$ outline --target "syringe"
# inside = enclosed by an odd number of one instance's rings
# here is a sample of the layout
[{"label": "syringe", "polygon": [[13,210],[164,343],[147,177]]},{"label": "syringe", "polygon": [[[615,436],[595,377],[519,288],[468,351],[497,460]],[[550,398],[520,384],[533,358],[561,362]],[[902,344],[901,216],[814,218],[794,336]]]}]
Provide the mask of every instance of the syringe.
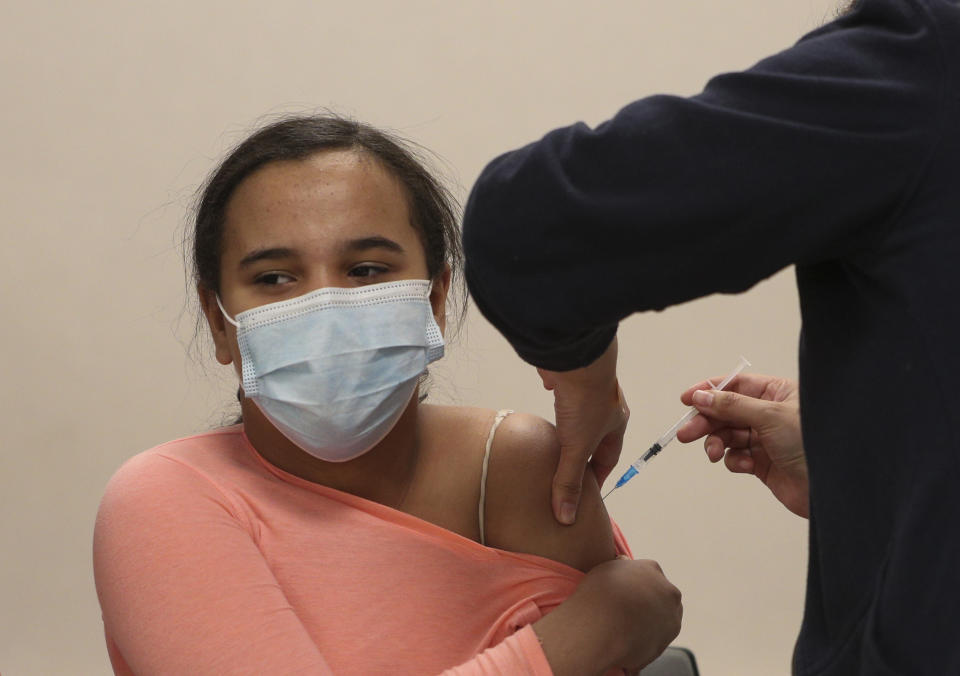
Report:
[{"label": "syringe", "polygon": [[[615,490],[625,484],[637,474],[639,470],[645,465],[676,437],[677,430],[699,413],[696,408],[692,407],[639,458],[635,461],[610,490],[603,496],[604,500]],[[717,385],[713,386],[713,390],[722,390],[747,366],[752,365],[745,357],[741,356],[737,365],[732,372]]]}]

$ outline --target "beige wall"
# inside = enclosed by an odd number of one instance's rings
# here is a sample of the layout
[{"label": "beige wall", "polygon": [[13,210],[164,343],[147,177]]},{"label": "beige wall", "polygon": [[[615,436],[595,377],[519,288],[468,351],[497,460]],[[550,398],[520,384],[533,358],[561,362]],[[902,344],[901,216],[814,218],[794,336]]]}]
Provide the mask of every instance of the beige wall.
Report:
[{"label": "beige wall", "polygon": [[[655,92],[694,93],[713,72],[741,68],[796,39],[828,16],[832,0],[726,0],[554,2],[424,1],[321,1],[136,3],[102,0],[91,2],[0,3],[2,245],[2,441],[0,451],[0,672],[15,674],[102,674],[108,670],[90,564],[91,529],[100,493],[111,472],[128,456],[162,441],[218,423],[231,396],[230,382],[186,354],[193,323],[186,309],[179,238],[192,192],[218,156],[264,114],[326,106],[399,131],[439,153],[461,198],[487,159],[558,125],[581,119],[596,124],[631,99]],[[678,642],[696,650],[705,676],[787,674],[793,638],[801,617],[806,525],[777,506],[754,479],[731,476],[706,462],[699,447],[672,447],[608,505],[640,555],[656,558],[685,593],[685,625]],[[799,317],[791,270],[738,297],[715,297],[626,321],[621,334],[622,380],[634,413],[624,455],[628,463],[681,414],[677,393],[695,379],[723,373],[742,352],[762,371],[794,375]],[[498,335],[473,311],[461,341],[438,371],[434,399],[527,410],[551,417],[551,400]]]}]

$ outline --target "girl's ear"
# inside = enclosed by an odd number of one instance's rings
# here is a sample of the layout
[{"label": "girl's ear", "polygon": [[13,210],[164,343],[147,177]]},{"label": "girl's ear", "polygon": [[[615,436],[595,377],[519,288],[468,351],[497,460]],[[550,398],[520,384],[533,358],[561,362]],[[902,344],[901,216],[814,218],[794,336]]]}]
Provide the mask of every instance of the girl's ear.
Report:
[{"label": "girl's ear", "polygon": [[215,345],[215,354],[218,362],[226,366],[234,361],[230,348],[232,335],[234,328],[225,320],[217,302],[217,297],[215,292],[199,284],[197,290],[200,304],[202,308]]},{"label": "girl's ear", "polygon": [[430,298],[432,308],[434,317],[442,333],[445,333],[446,313],[446,300],[450,285],[452,273],[449,265],[445,265],[441,274],[434,278]]}]

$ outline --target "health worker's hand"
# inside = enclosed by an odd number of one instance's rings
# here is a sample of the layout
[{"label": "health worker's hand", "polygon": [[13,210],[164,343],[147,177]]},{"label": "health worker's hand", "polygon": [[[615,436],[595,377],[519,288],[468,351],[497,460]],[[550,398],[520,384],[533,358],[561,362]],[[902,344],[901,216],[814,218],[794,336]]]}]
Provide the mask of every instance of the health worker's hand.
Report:
[{"label": "health worker's hand", "polygon": [[809,488],[807,466],[801,433],[798,382],[789,379],[756,374],[740,374],[722,391],[712,391],[712,386],[707,380],[689,388],[680,396],[684,405],[696,407],[700,413],[677,432],[677,439],[685,443],[706,436],[704,446],[708,457],[712,463],[724,459],[729,472],[753,474],[765,484],[777,499],[792,512],[805,518],[809,518]]},{"label": "health worker's hand", "polygon": [[556,427],[561,450],[558,466],[553,480],[552,505],[555,517],[561,523],[567,525],[575,522],[585,468],[589,460],[600,486],[618,463],[629,415],[629,411],[618,383],[616,374],[617,356],[617,341],[615,337],[605,353],[594,362],[586,367],[570,371],[557,372],[538,369],[545,388],[553,391]]}]

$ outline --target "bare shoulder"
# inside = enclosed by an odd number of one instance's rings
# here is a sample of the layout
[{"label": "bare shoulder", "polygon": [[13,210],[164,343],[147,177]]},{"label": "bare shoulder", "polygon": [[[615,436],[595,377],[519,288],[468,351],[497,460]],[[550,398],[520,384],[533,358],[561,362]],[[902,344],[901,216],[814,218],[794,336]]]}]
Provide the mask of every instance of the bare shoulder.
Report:
[{"label": "bare shoulder", "polygon": [[408,493],[405,510],[416,516],[476,541],[480,540],[477,509],[480,497],[482,466],[485,446],[496,412],[488,409],[444,405],[422,404],[420,408],[420,451],[417,476]]},{"label": "bare shoulder", "polygon": [[559,459],[560,447],[554,426],[540,417],[523,413],[515,413],[506,417],[496,431],[491,450],[486,489],[486,537],[488,545],[506,550],[533,554],[556,560],[584,571],[615,556],[612,528],[592,471],[588,468],[584,477],[582,497],[576,523],[571,526],[563,526],[554,519],[550,501],[553,476]]},{"label": "bare shoulder", "polygon": [[421,404],[420,409],[429,444],[429,451],[439,453],[443,462],[449,464],[452,452],[457,454],[457,459],[468,463],[474,458],[478,463],[482,457],[484,446],[496,414],[495,410],[476,407],[429,404]]}]

